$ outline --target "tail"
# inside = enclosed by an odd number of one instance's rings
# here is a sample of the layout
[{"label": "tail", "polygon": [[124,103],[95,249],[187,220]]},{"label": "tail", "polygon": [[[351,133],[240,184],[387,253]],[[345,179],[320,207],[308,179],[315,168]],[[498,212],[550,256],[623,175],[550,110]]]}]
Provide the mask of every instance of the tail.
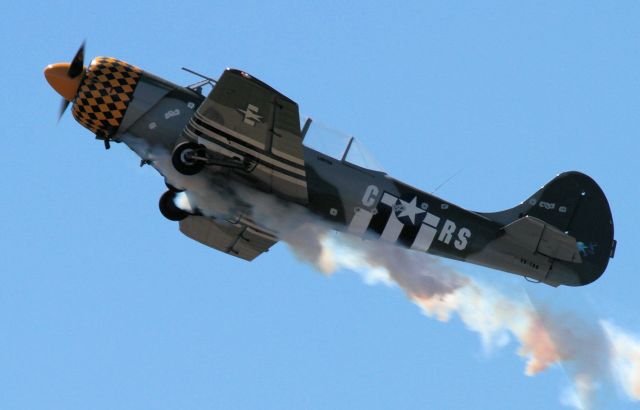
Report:
[{"label": "tail", "polygon": [[[571,242],[561,241],[565,243],[575,243],[580,256],[579,260],[567,260],[567,258],[553,258],[550,269],[543,282],[555,285],[561,284],[573,286],[586,285],[596,280],[603,274],[615,252],[614,227],[611,211],[604,193],[594,180],[586,175],[575,171],[560,174],[521,204],[506,211],[494,213],[483,213],[483,215],[501,224],[508,230],[508,226],[523,225],[519,222],[539,220],[564,233],[564,238],[570,238]],[[537,249],[540,250],[545,237],[541,235]],[[551,256],[548,252],[544,252],[546,256]]]}]

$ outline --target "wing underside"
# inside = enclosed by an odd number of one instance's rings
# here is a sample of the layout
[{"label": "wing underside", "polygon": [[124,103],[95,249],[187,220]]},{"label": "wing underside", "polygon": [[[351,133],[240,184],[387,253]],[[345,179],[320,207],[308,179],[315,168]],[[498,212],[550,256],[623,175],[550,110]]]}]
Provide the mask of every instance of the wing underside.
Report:
[{"label": "wing underside", "polygon": [[256,165],[246,170],[235,170],[253,181],[264,190],[305,205],[308,200],[306,174],[298,108],[296,103],[266,84],[239,70],[228,69],[224,72],[207,98],[200,106],[190,121],[185,131],[186,135],[204,146],[210,151],[226,157],[234,157],[252,161]]},{"label": "wing underside", "polygon": [[249,226],[248,222],[244,223],[240,222],[233,223],[225,221],[220,221],[201,216],[190,216],[180,222],[180,231],[188,237],[210,247],[248,261],[251,261],[261,254],[268,251],[270,247],[278,241],[276,237],[256,226]]}]

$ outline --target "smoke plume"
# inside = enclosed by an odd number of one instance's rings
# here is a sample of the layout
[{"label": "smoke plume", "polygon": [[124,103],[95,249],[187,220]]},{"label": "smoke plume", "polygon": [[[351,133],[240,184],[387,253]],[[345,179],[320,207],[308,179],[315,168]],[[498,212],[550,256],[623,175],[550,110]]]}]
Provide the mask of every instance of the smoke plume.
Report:
[{"label": "smoke plume", "polygon": [[572,381],[571,387],[562,397],[563,404],[579,409],[590,409],[596,406],[598,393],[606,386],[615,385],[631,400],[640,402],[640,340],[608,321],[590,322],[570,312],[560,312],[544,306],[533,307],[526,295],[515,297],[462,274],[426,254],[410,251],[382,243],[334,233],[331,228],[307,212],[305,208],[284,202],[220,175],[210,174],[186,177],[176,172],[171,165],[168,153],[161,149],[150,149],[143,141],[131,139],[124,141],[143,158],[148,159],[170,184],[185,190],[186,197],[181,200],[184,209],[197,209],[206,216],[227,219],[239,213],[246,215],[266,226],[286,242],[296,255],[325,274],[348,270],[358,273],[368,285],[381,284],[400,287],[410,300],[417,305],[426,316],[445,322],[457,316],[469,330],[477,333],[486,348],[502,347],[513,340],[518,344],[518,353],[525,361],[524,374],[534,376],[554,366],[562,366]]},{"label": "smoke plume", "polygon": [[572,380],[572,385],[562,398],[563,403],[578,409],[592,409],[596,404],[598,391],[611,384],[621,387],[628,398],[640,402],[640,341],[607,321],[589,322],[570,312],[559,312],[545,306],[534,308],[525,295],[515,298],[485,284],[467,277],[444,265],[429,255],[408,251],[379,242],[373,242],[313,229],[296,233],[300,236],[317,238],[312,247],[315,252],[305,252],[297,238],[288,241],[294,252],[326,274],[345,269],[361,274],[365,282],[372,284],[381,283],[399,286],[426,316],[446,322],[456,315],[468,329],[478,334],[486,348],[505,346],[512,338],[518,345],[518,353],[525,361],[524,374],[534,376],[554,366],[562,366]]}]

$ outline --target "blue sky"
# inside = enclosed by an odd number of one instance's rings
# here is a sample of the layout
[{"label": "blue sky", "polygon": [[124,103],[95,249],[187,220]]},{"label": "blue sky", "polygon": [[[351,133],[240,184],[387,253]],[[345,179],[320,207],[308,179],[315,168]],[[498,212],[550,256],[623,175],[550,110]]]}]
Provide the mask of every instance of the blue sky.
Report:
[{"label": "blue sky", "polygon": [[[506,289],[525,289],[537,303],[593,321],[609,320],[632,334],[640,334],[636,251],[639,163],[637,159],[640,98],[640,3],[634,1],[444,2],[219,2],[95,3],[26,1],[6,3],[0,28],[3,137],[0,262],[0,407],[4,409],[95,409],[342,408],[513,409],[563,408],[559,398],[570,382],[562,368],[553,368],[535,377],[527,377],[515,343],[486,352],[477,336],[456,318],[446,324],[423,316],[398,288],[365,285],[358,275],[343,270],[328,278],[296,259],[283,243],[251,264],[220,254],[187,239],[157,212],[157,200],[164,190],[163,180],[149,167],[139,168],[137,158],[121,144],[108,152],[68,115],[56,124],[59,97],[47,85],[41,72],[46,64],[69,60],[86,37],[87,56],[112,55],[182,85],[195,81],[181,66],[216,76],[227,66],[245,69],[299,102],[302,113],[360,138],[389,174],[429,192],[461,169],[437,194],[467,208],[482,211],[502,210],[520,202],[559,172],[576,169],[593,176],[608,196],[614,215],[618,253],[603,278],[588,287],[549,289],[500,272],[447,261],[456,270]],[[636,408],[619,389],[612,387],[601,395],[598,409]]]}]

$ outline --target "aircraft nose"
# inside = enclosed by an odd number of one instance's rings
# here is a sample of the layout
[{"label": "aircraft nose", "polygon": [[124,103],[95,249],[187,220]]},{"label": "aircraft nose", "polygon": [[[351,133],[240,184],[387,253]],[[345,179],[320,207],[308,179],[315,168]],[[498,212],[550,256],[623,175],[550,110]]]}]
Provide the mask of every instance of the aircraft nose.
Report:
[{"label": "aircraft nose", "polygon": [[46,67],[44,71],[45,78],[52,88],[62,96],[66,101],[71,101],[75,98],[83,76],[77,76],[73,78],[68,75],[71,63],[57,63],[55,64],[51,64]]}]

